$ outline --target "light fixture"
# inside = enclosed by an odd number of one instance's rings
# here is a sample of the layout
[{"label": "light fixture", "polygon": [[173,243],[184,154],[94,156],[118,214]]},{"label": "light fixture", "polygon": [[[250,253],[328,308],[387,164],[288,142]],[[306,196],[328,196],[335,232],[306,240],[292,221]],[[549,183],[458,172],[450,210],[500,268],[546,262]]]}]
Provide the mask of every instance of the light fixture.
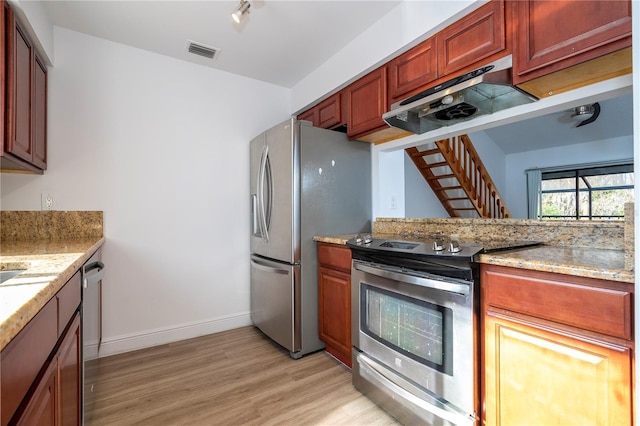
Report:
[{"label": "light fixture", "polygon": [[598,117],[601,110],[600,105],[597,101],[596,103],[589,105],[582,105],[574,108],[571,118],[579,123],[574,127],[580,127],[594,122]]},{"label": "light fixture", "polygon": [[573,120],[581,122],[587,120],[593,116],[595,111],[593,105],[582,105],[575,108],[571,116]]},{"label": "light fixture", "polygon": [[249,13],[250,4],[248,0],[241,0],[239,5],[236,10],[232,13],[232,17],[233,19],[236,23],[240,23],[243,18]]}]

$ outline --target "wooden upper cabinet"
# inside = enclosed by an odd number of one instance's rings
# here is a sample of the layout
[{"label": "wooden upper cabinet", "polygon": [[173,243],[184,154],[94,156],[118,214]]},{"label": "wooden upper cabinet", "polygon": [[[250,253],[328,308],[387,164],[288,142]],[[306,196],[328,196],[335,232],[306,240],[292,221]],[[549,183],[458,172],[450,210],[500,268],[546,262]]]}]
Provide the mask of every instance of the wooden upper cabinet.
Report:
[{"label": "wooden upper cabinet", "polygon": [[346,115],[343,106],[342,93],[337,93],[318,104],[316,107],[318,114],[318,127],[328,129],[333,129],[340,126],[346,125]]},{"label": "wooden upper cabinet", "polygon": [[517,39],[514,49],[514,78],[516,84],[593,59],[626,47],[631,46],[631,0],[592,1],[556,1],[522,0],[516,2],[517,14],[517,29],[514,35]]},{"label": "wooden upper cabinet", "polygon": [[492,0],[441,31],[435,36],[436,40],[438,57],[438,67],[440,76],[451,76],[455,73],[467,68],[478,68],[481,61],[487,63],[511,53],[510,44],[507,37],[507,12],[504,0]]},{"label": "wooden upper cabinet", "polygon": [[15,21],[13,13],[9,8],[8,51],[8,129],[8,136],[6,142],[6,151],[26,161],[31,162],[33,156],[32,133],[31,87],[33,76],[33,45],[19,24]]},{"label": "wooden upper cabinet", "polygon": [[[6,20],[5,18],[7,5],[5,0],[1,0],[0,3],[0,97],[3,101],[0,102],[0,141],[5,141],[6,110],[5,112],[6,104],[6,78]],[[4,142],[0,142],[0,156],[3,156],[5,148]]]},{"label": "wooden upper cabinet", "polygon": [[317,117],[317,111],[315,107],[312,108],[301,113],[297,115],[297,119],[300,120],[304,120],[312,122],[313,126],[317,127],[318,118]]},{"label": "wooden upper cabinet", "polygon": [[47,67],[39,55],[24,27],[16,18],[11,8],[3,0],[2,4],[4,37],[2,59],[5,65],[1,74],[3,81],[3,98],[7,101],[2,105],[3,127],[3,142],[1,164],[2,170],[24,170],[40,173],[47,168]]},{"label": "wooden upper cabinet", "polygon": [[403,54],[390,61],[387,66],[389,103],[392,104],[412,95],[424,89],[424,86],[438,78],[436,47],[433,37],[421,43]]},{"label": "wooden upper cabinet", "polygon": [[346,125],[346,109],[344,106],[344,100],[341,92],[338,92],[321,102],[317,105],[303,112],[297,116],[297,120],[304,120],[311,121],[314,127],[329,129],[335,129]]},{"label": "wooden upper cabinet", "polygon": [[46,169],[47,163],[47,71],[46,67],[37,55],[35,56],[34,76],[33,85],[33,103],[32,110],[33,140],[32,144],[33,148],[33,152],[31,162],[39,168]]},{"label": "wooden upper cabinet", "polygon": [[387,111],[387,90],[386,67],[381,67],[366,75],[347,87],[344,92],[347,98],[347,119],[348,127],[347,134],[350,139],[358,139],[359,136],[364,135],[379,129],[386,128],[387,126],[382,119],[382,115]]}]

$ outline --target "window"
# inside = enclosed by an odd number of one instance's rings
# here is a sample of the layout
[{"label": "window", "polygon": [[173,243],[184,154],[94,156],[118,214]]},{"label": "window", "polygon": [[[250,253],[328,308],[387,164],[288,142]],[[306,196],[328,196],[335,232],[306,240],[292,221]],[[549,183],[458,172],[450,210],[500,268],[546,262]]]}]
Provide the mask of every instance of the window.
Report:
[{"label": "window", "polygon": [[559,220],[615,220],[624,218],[624,204],[633,201],[634,175],[632,163],[614,165],[578,168],[562,170],[542,171],[540,189],[540,206],[539,215],[540,219]]}]

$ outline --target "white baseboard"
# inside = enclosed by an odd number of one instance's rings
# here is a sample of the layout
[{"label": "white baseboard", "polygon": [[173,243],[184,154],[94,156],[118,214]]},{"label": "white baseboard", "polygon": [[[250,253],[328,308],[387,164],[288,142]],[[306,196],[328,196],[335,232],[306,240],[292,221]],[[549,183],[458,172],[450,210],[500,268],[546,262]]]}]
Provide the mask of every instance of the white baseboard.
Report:
[{"label": "white baseboard", "polygon": [[207,321],[182,324],[170,327],[145,331],[141,333],[124,335],[108,338],[103,338],[100,350],[99,357],[103,357],[178,341],[215,333],[251,325],[250,313],[245,313],[231,316],[212,319]]}]

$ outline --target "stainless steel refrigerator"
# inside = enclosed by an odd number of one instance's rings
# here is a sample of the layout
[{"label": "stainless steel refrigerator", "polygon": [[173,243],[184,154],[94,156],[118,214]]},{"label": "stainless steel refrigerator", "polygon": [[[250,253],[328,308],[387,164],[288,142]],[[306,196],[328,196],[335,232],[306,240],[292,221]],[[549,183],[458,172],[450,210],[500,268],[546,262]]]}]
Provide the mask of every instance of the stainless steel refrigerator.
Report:
[{"label": "stainless steel refrigerator", "polygon": [[318,335],[318,280],[316,243],[313,239],[314,235],[334,235],[369,231],[371,227],[371,147],[369,143],[348,140],[344,133],[312,127],[308,122],[290,119],[264,132],[252,140],[250,146],[251,168],[251,317],[253,324],[273,340],[288,350],[294,359],[325,347]]}]

